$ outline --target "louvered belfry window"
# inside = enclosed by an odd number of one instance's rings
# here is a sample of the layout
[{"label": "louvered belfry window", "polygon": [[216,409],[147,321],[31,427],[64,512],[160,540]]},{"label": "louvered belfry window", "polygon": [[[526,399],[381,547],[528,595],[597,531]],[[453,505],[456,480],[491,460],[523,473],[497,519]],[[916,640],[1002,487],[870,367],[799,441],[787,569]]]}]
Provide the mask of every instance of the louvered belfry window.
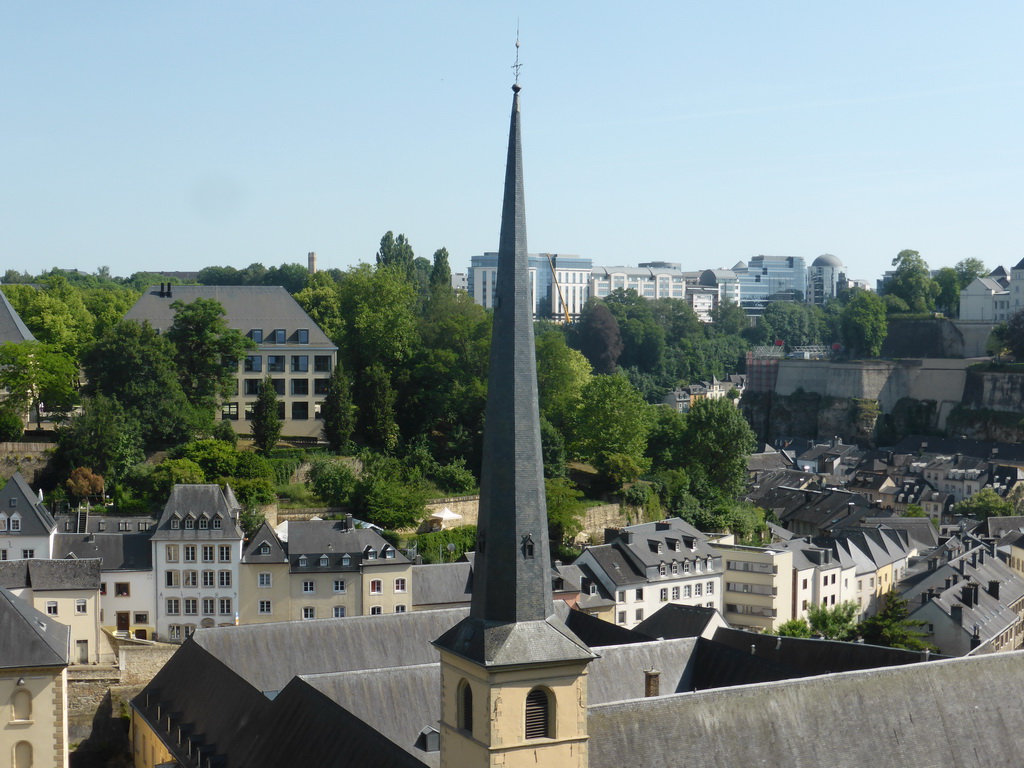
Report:
[{"label": "louvered belfry window", "polygon": [[472,689],[468,682],[463,679],[461,687],[461,693],[459,725],[460,728],[471,733],[473,729],[472,706]]},{"label": "louvered belfry window", "polygon": [[537,687],[529,693],[526,700],[526,730],[525,735],[527,739],[546,738],[550,737],[549,728],[549,698],[547,692]]}]

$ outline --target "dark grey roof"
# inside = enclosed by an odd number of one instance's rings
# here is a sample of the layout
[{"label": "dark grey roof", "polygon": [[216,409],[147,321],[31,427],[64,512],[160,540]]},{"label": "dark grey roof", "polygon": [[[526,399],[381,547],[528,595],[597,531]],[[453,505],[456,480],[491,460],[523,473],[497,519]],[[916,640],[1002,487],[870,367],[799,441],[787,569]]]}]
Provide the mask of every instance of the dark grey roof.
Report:
[{"label": "dark grey roof", "polygon": [[[253,329],[262,329],[267,337],[274,329],[285,329],[287,338],[292,339],[298,329],[309,329],[309,345],[336,348],[327,336],[288,293],[282,286],[191,286],[173,286],[171,297],[161,297],[158,286],[151,286],[126,314],[125,319],[148,321],[153,327],[166,330],[171,326],[175,314],[170,305],[179,300],[189,304],[199,298],[214,299],[221,303],[226,313],[225,320],[229,326],[247,335]],[[260,348],[276,346],[263,343]]]},{"label": "dark grey roof", "polygon": [[114,533],[89,534],[61,533],[55,534],[53,559],[57,560],[72,557],[79,558],[99,558],[102,571],[126,570],[133,571],[145,571],[152,570],[152,550],[149,533]]},{"label": "dark grey roof", "polygon": [[440,752],[427,753],[416,747],[417,738],[425,726],[437,728],[440,717],[440,664],[434,663],[375,670],[321,675],[303,676],[301,680],[322,693],[364,723],[368,723],[391,743],[401,747],[428,765],[435,766],[440,764]]},{"label": "dark grey roof", "polygon": [[[55,515],[58,532],[67,533],[144,533],[148,536],[157,525],[158,519],[149,516],[111,515],[103,514],[103,507],[96,507],[80,517],[77,513]],[[78,530],[80,520],[85,522],[84,530]]]},{"label": "dark grey roof", "polygon": [[[264,521],[262,525],[244,548],[242,559],[242,563],[288,563],[288,557],[281,542],[268,522]],[[269,550],[266,554],[260,554],[264,546]]]},{"label": "dark grey roof", "polygon": [[660,690],[662,694],[691,690],[696,660],[694,654],[697,641],[691,638],[604,647],[597,658],[588,665],[587,687],[589,706],[644,696],[644,671],[657,670],[660,674]]},{"label": "dark grey roof", "polygon": [[467,615],[467,608],[304,621],[294,621],[196,630],[194,641],[261,691],[280,691],[294,676],[382,668],[437,662],[438,654],[429,642]]},{"label": "dark grey roof", "polygon": [[607,646],[650,642],[651,638],[635,631],[602,619],[583,611],[570,608],[564,601],[555,599],[555,613],[573,633],[590,648],[603,648]]},{"label": "dark grey roof", "polygon": [[586,551],[590,554],[608,577],[618,586],[625,586],[647,581],[647,577],[621,549],[610,544],[588,547]]},{"label": "dark grey roof", "polygon": [[[1024,741],[1024,689],[1004,683],[1019,677],[1024,667],[1024,653],[1018,652],[816,677],[591,706],[588,719],[590,768],[620,768],[624,765],[678,767],[692,765],[697,755],[701,765],[717,768],[784,765],[793,768],[862,768],[899,765],[905,768],[1016,766]],[[836,728],[837,717],[857,727]],[[800,739],[796,734],[816,735]]]},{"label": "dark grey roof", "polygon": [[645,619],[633,629],[637,632],[642,633],[652,638],[691,638],[700,636],[715,617],[717,610],[702,606],[689,606],[669,603]]},{"label": "dark grey roof", "polygon": [[987,535],[992,538],[998,538],[1003,536],[1007,533],[1011,532],[1024,530],[1024,516],[1007,516],[1003,517],[991,516],[986,519],[985,524],[987,528]]},{"label": "dark grey roof", "polygon": [[23,588],[30,588],[34,591],[77,590],[98,590],[100,585],[100,559],[63,559],[57,560],[41,559],[0,561],[0,586],[10,589]]},{"label": "dark grey roof", "polygon": [[472,591],[472,565],[468,562],[416,565],[412,566],[413,577],[412,582],[413,605],[419,609],[439,605],[452,605],[462,603],[469,603]]},{"label": "dark grey roof", "polygon": [[[349,527],[346,520],[313,520],[309,521],[290,521],[282,529],[281,538],[294,571],[308,572],[356,569],[361,565],[408,563],[408,559],[378,533],[370,528]],[[346,553],[350,558],[350,566],[344,566],[340,561]],[[328,555],[328,565],[320,566],[320,555]],[[307,566],[298,566],[299,558],[304,555],[307,559]],[[363,556],[371,549],[377,556],[372,560]]]},{"label": "dark grey roof", "polygon": [[[173,539],[178,540],[187,540],[242,539],[242,533],[238,525],[237,520],[240,509],[232,494],[215,484],[178,484],[173,487],[152,537],[153,540]],[[205,529],[198,528],[198,520],[205,513],[211,521],[219,515],[222,520],[222,526],[219,530],[212,527]],[[184,519],[191,514],[197,519],[196,526],[192,529],[185,529]],[[178,529],[172,529],[171,522],[174,517],[181,521]]]},{"label": "dark grey roof", "polygon": [[26,601],[15,596],[5,588],[0,587],[0,668],[62,667],[69,665],[70,628],[37,611]]},{"label": "dark grey roof", "polygon": [[0,344],[12,342],[33,341],[36,339],[12,306],[4,293],[0,289]]},{"label": "dark grey roof", "polygon": [[927,550],[938,546],[938,531],[930,519],[926,517],[867,517],[858,522],[861,527],[871,528],[882,526],[906,532],[909,538],[918,545],[918,549]]},{"label": "dark grey roof", "polygon": [[53,531],[56,524],[50,511],[39,500],[20,472],[15,472],[0,491],[0,511],[9,516],[16,512],[21,516],[21,530],[19,535],[8,530],[4,536],[34,536],[47,535]]}]

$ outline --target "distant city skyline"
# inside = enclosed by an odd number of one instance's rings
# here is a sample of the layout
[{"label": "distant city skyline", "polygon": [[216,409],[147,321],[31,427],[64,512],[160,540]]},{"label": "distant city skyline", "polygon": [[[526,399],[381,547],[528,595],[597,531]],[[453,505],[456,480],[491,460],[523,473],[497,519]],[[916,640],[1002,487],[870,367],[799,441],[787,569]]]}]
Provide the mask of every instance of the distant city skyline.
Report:
[{"label": "distant city skyline", "polygon": [[990,267],[1014,265],[1024,253],[1015,220],[1024,203],[1019,86],[1024,54],[1016,39],[1024,8],[1014,3],[830,7],[807,3],[784,6],[655,3],[628,9],[613,3],[487,5],[391,3],[353,6],[314,2],[285,6],[184,2],[168,6],[46,4],[8,5],[0,11],[6,116],[0,127],[6,157],[0,170],[0,264],[35,273],[54,266],[123,275],[150,270],[195,271],[205,266],[300,263],[315,250],[321,270],[370,261],[385,230],[406,234],[419,257],[446,246],[453,271],[466,271],[472,256],[496,250],[503,133],[517,21],[520,27],[530,251],[576,254],[608,267],[662,259],[685,269],[726,268],[760,254],[814,258],[828,252],[843,260],[850,277],[875,283],[901,249],[917,249],[934,270],[974,256]]}]

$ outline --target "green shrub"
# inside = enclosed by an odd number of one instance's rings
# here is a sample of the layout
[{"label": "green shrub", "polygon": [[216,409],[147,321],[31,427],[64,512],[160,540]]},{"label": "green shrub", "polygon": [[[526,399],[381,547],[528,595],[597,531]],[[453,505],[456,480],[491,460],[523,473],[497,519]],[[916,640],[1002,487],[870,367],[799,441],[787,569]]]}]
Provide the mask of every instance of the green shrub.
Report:
[{"label": "green shrub", "polygon": [[0,410],[0,442],[15,441],[20,440],[24,432],[24,424],[20,415],[12,409],[4,408]]},{"label": "green shrub", "polygon": [[[477,527],[470,525],[412,536],[409,540],[409,546],[415,545],[418,553],[424,563],[452,562],[458,559],[466,552],[475,550]],[[447,544],[455,544],[454,552],[449,552]]]}]

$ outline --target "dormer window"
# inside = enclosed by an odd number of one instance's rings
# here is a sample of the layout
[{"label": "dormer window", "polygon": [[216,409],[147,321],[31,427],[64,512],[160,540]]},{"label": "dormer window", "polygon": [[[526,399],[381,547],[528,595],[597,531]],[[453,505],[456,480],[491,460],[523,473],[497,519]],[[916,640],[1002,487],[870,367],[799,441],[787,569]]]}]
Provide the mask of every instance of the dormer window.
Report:
[{"label": "dormer window", "polygon": [[377,559],[377,551],[371,548],[366,551],[366,556],[368,560],[373,560]]},{"label": "dormer window", "polygon": [[591,582],[589,585],[588,591],[590,595],[594,596],[598,594],[598,590],[596,582]]},{"label": "dormer window", "polygon": [[259,344],[263,342],[263,329],[253,329],[250,333],[251,338],[255,343]]},{"label": "dormer window", "polygon": [[673,575],[678,575],[678,563],[674,561],[673,561],[671,565],[671,570]]},{"label": "dormer window", "polygon": [[348,554],[344,554],[342,558],[342,567],[346,567],[350,566],[351,562],[351,558]]},{"label": "dormer window", "polygon": [[394,559],[395,555],[395,549],[389,548],[384,551],[384,555],[386,559]]},{"label": "dormer window", "polygon": [[285,331],[284,329],[275,329],[273,332],[273,342],[277,344],[284,344],[286,340]]},{"label": "dormer window", "polygon": [[709,556],[707,559],[706,563],[706,567],[709,571],[713,569],[713,558]]},{"label": "dormer window", "polygon": [[199,523],[199,529],[204,530],[208,529],[209,525],[209,521],[207,517],[203,516],[205,517],[200,518]]},{"label": "dormer window", "polygon": [[680,542],[677,540],[672,540],[671,543],[671,547],[672,551],[680,551]]},{"label": "dormer window", "polygon": [[190,530],[195,529],[195,518],[190,516],[185,519],[185,529]]},{"label": "dormer window", "polygon": [[297,339],[298,343],[303,344],[309,344],[309,329],[298,329],[297,332]]},{"label": "dormer window", "polygon": [[298,561],[298,566],[301,567],[305,567],[308,565],[308,561],[306,557],[307,556],[301,556]]},{"label": "dormer window", "polygon": [[18,499],[16,497],[12,497],[9,501],[9,507],[14,508],[16,508]]},{"label": "dormer window", "polygon": [[525,558],[533,558],[534,556],[535,545],[531,535],[527,534],[523,539],[522,550]]},{"label": "dormer window", "polygon": [[322,555],[319,559],[319,565],[322,567],[326,567],[329,563],[329,559],[327,555]]},{"label": "dormer window", "polygon": [[659,566],[659,575],[663,577],[667,575],[667,568],[665,564],[666,563],[660,563]]},{"label": "dormer window", "polygon": [[263,555],[269,555],[271,549],[268,543],[262,542],[258,550],[258,554]]},{"label": "dormer window", "polygon": [[9,527],[11,532],[21,532],[21,518],[18,513],[14,513],[11,517],[9,521]]},{"label": "dormer window", "polygon": [[218,530],[222,528],[222,517],[219,515],[213,519],[212,524],[213,529],[217,529]]},{"label": "dormer window", "polygon": [[176,530],[180,528],[180,519],[176,517],[173,517],[170,522],[170,528]]},{"label": "dormer window", "polygon": [[662,542],[658,542],[656,545],[656,552],[660,555],[663,551],[663,546]]}]

